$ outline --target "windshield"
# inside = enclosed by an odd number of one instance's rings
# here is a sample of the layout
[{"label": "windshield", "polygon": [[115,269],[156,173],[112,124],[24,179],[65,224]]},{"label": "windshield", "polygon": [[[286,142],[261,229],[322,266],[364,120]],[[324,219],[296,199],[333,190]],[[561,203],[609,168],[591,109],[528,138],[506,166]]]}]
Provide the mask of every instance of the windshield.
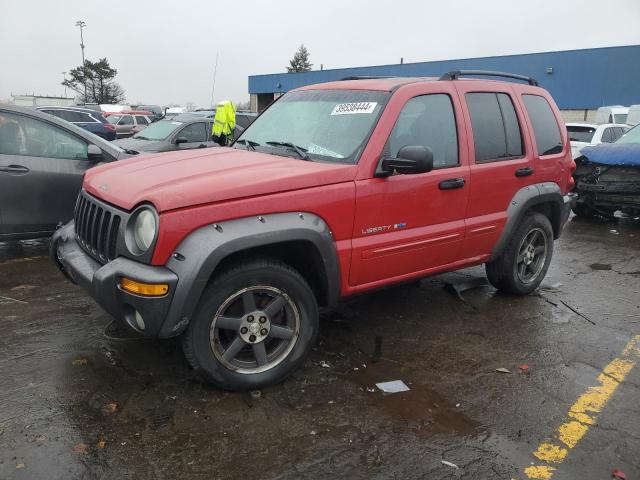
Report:
[{"label": "windshield", "polygon": [[296,149],[305,153],[308,159],[349,163],[356,163],[377,120],[389,95],[389,92],[360,91],[355,90],[308,90],[288,93],[271,106],[244,131],[234,146],[238,148],[253,149],[286,156],[300,156]]},{"label": "windshield", "polygon": [[615,143],[627,143],[640,144],[640,130],[640,125],[634,127],[617,140]]},{"label": "windshield", "polygon": [[151,124],[143,130],[132,137],[137,138],[151,140],[163,140],[172,134],[179,126],[183,125],[183,122],[171,121],[160,121]]},{"label": "windshield", "polygon": [[596,129],[592,127],[584,126],[566,126],[569,134],[570,141],[590,143],[592,139]]},{"label": "windshield", "polygon": [[627,120],[627,114],[615,114],[613,115],[614,119],[614,123],[619,124],[625,124]]},{"label": "windshield", "polygon": [[116,124],[120,119],[123,116],[119,115],[110,115],[107,117],[107,121],[112,124]]}]

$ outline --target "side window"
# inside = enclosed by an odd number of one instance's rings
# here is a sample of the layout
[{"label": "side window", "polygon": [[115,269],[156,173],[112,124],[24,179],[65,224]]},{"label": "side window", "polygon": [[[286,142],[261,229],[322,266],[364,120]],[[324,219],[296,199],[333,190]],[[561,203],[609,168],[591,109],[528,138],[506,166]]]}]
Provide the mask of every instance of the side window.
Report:
[{"label": "side window", "polygon": [[407,102],[400,113],[393,130],[388,140],[387,147],[388,154],[392,157],[396,157],[400,149],[404,146],[424,146],[432,149],[434,161],[434,168],[455,166],[459,165],[458,154],[458,141],[454,110],[450,97],[445,94],[432,94],[415,97]]},{"label": "side window", "polygon": [[132,125],[134,124],[133,117],[130,115],[123,115],[119,122],[117,123],[120,125]]},{"label": "side window", "polygon": [[615,127],[611,129],[613,134],[612,142],[616,142],[624,133],[624,129],[621,127]]},{"label": "side window", "polygon": [[562,140],[558,124],[549,104],[545,98],[537,95],[526,94],[522,97],[533,127],[538,153],[541,156],[561,153],[563,148]]},{"label": "side window", "polygon": [[206,141],[206,137],[205,122],[199,122],[187,126],[181,130],[178,136],[187,138],[188,143],[198,142],[202,142]]},{"label": "side window", "polygon": [[520,157],[524,154],[520,127],[512,100],[509,95],[502,93],[467,93],[465,97],[470,113],[474,138],[476,163],[480,163]]},{"label": "side window", "polygon": [[605,128],[603,131],[601,142],[604,143],[612,143],[613,141],[612,128]]},{"label": "side window", "polygon": [[2,112],[0,116],[0,154],[6,154],[78,160],[87,160],[87,143],[82,140],[63,130],[47,123],[24,116]]},{"label": "side window", "polygon": [[138,116],[138,114],[135,118],[138,125],[148,125],[148,123],[147,119],[143,116]]}]

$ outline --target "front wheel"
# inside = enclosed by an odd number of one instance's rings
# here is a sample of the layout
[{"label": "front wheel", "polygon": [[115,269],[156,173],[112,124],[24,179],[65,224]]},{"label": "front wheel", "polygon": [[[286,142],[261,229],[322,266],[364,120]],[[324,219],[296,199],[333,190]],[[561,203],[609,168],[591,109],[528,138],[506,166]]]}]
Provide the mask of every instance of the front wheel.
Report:
[{"label": "front wheel", "polygon": [[281,381],[301,365],[312,346],[318,330],[318,310],[315,298],[308,284],[298,272],[281,262],[269,260],[258,260],[245,263],[220,275],[205,289],[202,299],[190,324],[183,337],[183,350],[188,361],[204,378],[219,387],[228,390],[246,390],[260,388]]},{"label": "front wheel", "polygon": [[549,267],[553,251],[553,232],[551,224],[547,217],[539,213],[527,214],[514,233],[502,254],[497,258],[486,264],[486,273],[491,284],[499,290],[516,295],[525,295],[535,290],[543,280]]}]

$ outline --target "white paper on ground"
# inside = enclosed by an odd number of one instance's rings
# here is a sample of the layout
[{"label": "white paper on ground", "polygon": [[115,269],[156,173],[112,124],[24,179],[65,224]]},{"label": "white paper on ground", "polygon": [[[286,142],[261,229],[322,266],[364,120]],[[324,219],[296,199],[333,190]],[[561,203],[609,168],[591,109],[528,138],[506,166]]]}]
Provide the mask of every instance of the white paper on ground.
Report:
[{"label": "white paper on ground", "polygon": [[395,380],[393,381],[378,383],[376,385],[377,388],[386,393],[397,393],[411,390],[403,381],[399,380]]}]

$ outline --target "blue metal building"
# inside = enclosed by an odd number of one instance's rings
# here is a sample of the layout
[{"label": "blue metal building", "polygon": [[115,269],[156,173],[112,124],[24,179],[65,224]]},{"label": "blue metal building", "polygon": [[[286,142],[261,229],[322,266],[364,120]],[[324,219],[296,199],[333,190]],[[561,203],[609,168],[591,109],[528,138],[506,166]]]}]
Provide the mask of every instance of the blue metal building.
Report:
[{"label": "blue metal building", "polygon": [[589,110],[605,105],[628,105],[640,103],[640,45],[624,46],[539,53],[439,61],[321,70],[299,73],[284,73],[249,76],[248,82],[253,106],[261,110],[278,95],[300,86],[337,80],[350,76],[438,76],[449,71],[463,69],[475,69],[505,71],[535,77],[541,86],[550,91],[559,107],[564,110]]}]

